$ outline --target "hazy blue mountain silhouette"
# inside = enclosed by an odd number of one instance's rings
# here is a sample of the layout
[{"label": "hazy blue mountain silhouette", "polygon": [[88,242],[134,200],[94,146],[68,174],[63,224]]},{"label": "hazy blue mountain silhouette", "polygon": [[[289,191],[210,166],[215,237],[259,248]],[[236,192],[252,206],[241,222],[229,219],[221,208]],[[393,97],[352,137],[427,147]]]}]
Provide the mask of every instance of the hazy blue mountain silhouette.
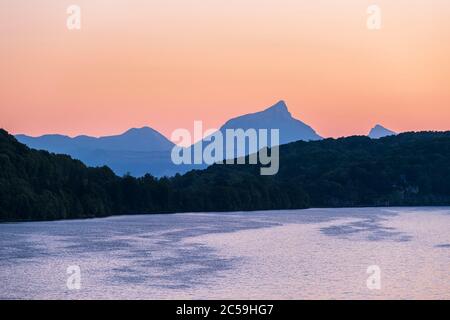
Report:
[{"label": "hazy blue mountain silhouette", "polygon": [[[205,168],[207,164],[197,165],[174,165],[171,159],[171,151],[174,144],[154,129],[147,127],[131,129],[122,134],[118,135],[101,137],[79,136],[73,138],[62,135],[45,135],[38,137],[32,137],[24,135],[16,135],[17,140],[34,149],[45,150],[56,153],[68,154],[90,166],[109,166],[116,174],[121,175],[128,173],[134,176],[141,176],[148,173],[158,177],[175,175],[177,173],[184,173],[190,170]],[[300,140],[308,141],[322,139],[311,127],[292,117],[283,101],[280,101],[266,110],[233,118],[225,123],[219,130],[225,134],[226,129],[280,129],[280,145]],[[205,146],[211,142],[199,141]]]},{"label": "hazy blue mountain silhouette", "polygon": [[378,139],[384,137],[393,135],[397,135],[397,133],[382,126],[378,124],[376,126],[371,129],[368,135],[370,138],[374,139]]},{"label": "hazy blue mountain silhouette", "polygon": [[171,161],[170,152],[174,145],[171,141],[155,130],[148,127],[141,128],[133,128],[119,135],[101,137],[79,136],[73,138],[62,135],[45,135],[38,137],[32,137],[24,135],[16,135],[17,140],[32,148],[57,153],[67,154],[82,161],[89,166],[100,166],[107,165],[113,169],[116,174],[121,175],[128,173],[135,176],[140,176],[146,173],[153,173],[158,176],[171,175],[178,169]]},{"label": "hazy blue mountain silhouette", "polygon": [[63,153],[69,151],[78,149],[89,150],[122,151],[124,150],[140,152],[163,151],[171,150],[173,143],[154,129],[147,127],[141,128],[132,128],[120,135],[106,136],[97,138],[88,136],[79,136],[72,138],[68,136],[60,135],[45,135],[38,137],[32,137],[24,135],[16,135],[16,138],[21,142],[35,149],[44,149],[53,152]]},{"label": "hazy blue mountain silhouette", "polygon": [[280,144],[284,144],[301,140],[305,141],[318,140],[323,139],[312,128],[299,120],[293,118],[284,101],[279,101],[278,103],[262,111],[241,116],[231,119],[224,124],[220,129],[223,133],[227,129],[242,129],[246,130],[251,128],[258,129],[280,129]]},{"label": "hazy blue mountain silhouette", "polygon": [[[280,145],[301,140],[306,141],[318,140],[323,139],[311,127],[300,121],[292,117],[284,101],[280,101],[272,106],[262,111],[239,116],[231,119],[221,126],[219,130],[222,134],[224,138],[223,144],[224,156],[224,160],[231,157],[226,157],[227,148],[234,154],[231,158],[240,157],[250,154],[249,148],[239,151],[236,144],[232,146],[227,145],[225,138],[227,129],[241,129],[245,131],[249,129],[253,129],[257,130],[264,129],[268,129],[268,147],[277,145],[270,140],[270,134],[269,130],[274,129],[279,129],[279,143]],[[207,137],[203,140],[198,142],[190,147],[192,156],[193,157],[195,146],[201,144],[204,149],[214,138]],[[199,169],[206,167],[206,165],[198,165],[192,167]]]}]

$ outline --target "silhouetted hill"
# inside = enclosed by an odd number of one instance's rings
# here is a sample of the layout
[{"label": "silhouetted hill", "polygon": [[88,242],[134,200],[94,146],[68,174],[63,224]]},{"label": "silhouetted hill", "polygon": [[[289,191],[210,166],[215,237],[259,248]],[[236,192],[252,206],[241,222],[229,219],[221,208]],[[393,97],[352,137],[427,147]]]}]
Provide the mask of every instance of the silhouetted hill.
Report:
[{"label": "silhouetted hill", "polygon": [[122,134],[118,135],[99,137],[99,138],[87,136],[78,136],[73,138],[62,135],[45,135],[38,137],[32,137],[24,135],[16,135],[17,140],[27,145],[32,148],[40,150],[45,150],[57,153],[64,153],[81,150],[127,151],[144,152],[165,151],[169,150],[173,147],[173,143],[155,130],[149,127],[133,128],[128,130]]},{"label": "silhouetted hill", "polygon": [[388,136],[394,135],[398,134],[397,133],[382,126],[378,124],[376,126],[371,129],[368,135],[369,137],[373,139],[377,139]]},{"label": "silhouetted hill", "polygon": [[260,176],[259,165],[214,165],[204,170],[192,171],[182,176],[158,179],[149,175],[139,178],[128,176],[119,178],[108,167],[90,168],[68,156],[29,149],[4,130],[0,130],[0,220],[36,220],[77,218],[123,214],[170,212],[290,209],[311,207],[443,205],[450,205],[450,132],[435,132],[405,133],[376,140],[361,136],[308,142],[298,141],[280,147],[280,170],[276,176]]}]

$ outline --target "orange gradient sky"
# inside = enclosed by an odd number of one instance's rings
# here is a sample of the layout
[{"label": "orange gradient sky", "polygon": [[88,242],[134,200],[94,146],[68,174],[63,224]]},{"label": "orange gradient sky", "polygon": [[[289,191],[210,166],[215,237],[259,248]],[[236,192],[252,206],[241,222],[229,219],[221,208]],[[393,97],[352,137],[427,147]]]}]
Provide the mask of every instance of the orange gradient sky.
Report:
[{"label": "orange gradient sky", "polygon": [[[355,134],[365,134],[377,122],[397,131],[424,130],[450,130],[450,2],[446,0],[383,0],[376,2],[382,8],[382,29],[377,32],[366,28],[367,7],[374,2],[363,0],[125,0],[36,0],[0,0],[0,126],[13,133],[36,135],[48,133],[103,135],[120,133],[131,127],[150,126],[168,136],[176,128],[192,128],[194,120],[204,120],[204,127],[218,127],[231,117],[260,110],[280,100],[285,100],[293,115],[312,126],[321,135],[334,137]],[[82,29],[70,32],[66,27],[66,8],[71,4],[78,4],[82,10]]]}]

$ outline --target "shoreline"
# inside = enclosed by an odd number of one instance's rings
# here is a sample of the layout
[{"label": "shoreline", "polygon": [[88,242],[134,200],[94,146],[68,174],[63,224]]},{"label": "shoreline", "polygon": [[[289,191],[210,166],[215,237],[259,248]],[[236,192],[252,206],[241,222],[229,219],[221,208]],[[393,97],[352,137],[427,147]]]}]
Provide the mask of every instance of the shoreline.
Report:
[{"label": "shoreline", "polygon": [[250,213],[272,211],[278,211],[282,212],[291,211],[298,211],[328,209],[366,209],[377,208],[384,209],[407,208],[429,208],[433,209],[440,208],[446,208],[450,209],[450,205],[433,206],[427,205],[419,206],[421,205],[414,205],[409,206],[365,206],[343,207],[316,207],[293,209],[269,209],[245,211],[244,210],[230,211],[211,211],[207,212],[201,211],[172,212],[143,213],[141,214],[137,213],[127,214],[113,214],[105,216],[101,216],[83,217],[60,219],[38,220],[0,220],[0,224],[16,224],[44,222],[75,221],[87,221],[97,219],[103,219],[117,217],[149,216],[160,215],[190,214],[212,214],[235,213]]}]

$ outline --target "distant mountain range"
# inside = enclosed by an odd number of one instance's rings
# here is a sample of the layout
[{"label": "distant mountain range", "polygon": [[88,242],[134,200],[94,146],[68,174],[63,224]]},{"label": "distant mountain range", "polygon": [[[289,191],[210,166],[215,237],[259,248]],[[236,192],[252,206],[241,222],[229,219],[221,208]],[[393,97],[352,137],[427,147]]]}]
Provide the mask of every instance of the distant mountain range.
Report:
[{"label": "distant mountain range", "polygon": [[124,150],[138,152],[167,151],[172,149],[173,143],[154,129],[148,127],[144,127],[139,129],[133,128],[120,135],[108,136],[98,138],[83,135],[72,138],[64,135],[53,134],[49,135],[45,135],[38,137],[32,137],[24,135],[16,135],[16,139],[32,148],[46,150],[57,153],[70,153],[79,150],[123,151]]},{"label": "distant mountain range", "polygon": [[32,148],[62,154],[67,154],[82,161],[89,166],[101,166],[106,165],[113,169],[116,174],[121,175],[128,173],[136,176],[140,176],[150,172],[156,176],[172,175],[177,172],[177,167],[171,162],[170,151],[174,145],[171,141],[155,130],[148,127],[138,128],[131,129],[120,135],[108,136],[98,138],[87,136],[78,136],[73,138],[62,135],[45,135],[38,137],[32,137],[24,135],[16,135],[16,139],[21,142]]},{"label": "distant mountain range", "polygon": [[[176,165],[171,160],[171,151],[175,145],[159,132],[149,127],[130,129],[122,134],[102,137],[94,137],[83,135],[72,138],[64,135],[52,134],[35,137],[20,134],[15,136],[18,141],[32,148],[60,154],[66,154],[85,163],[89,166],[108,166],[119,176],[126,174],[134,176],[142,176],[149,173],[157,177],[172,176],[178,173],[182,174],[193,169],[205,169],[208,164]],[[259,112],[243,115],[229,120],[218,129],[225,137],[226,129],[241,129],[245,130],[252,129],[278,129],[280,134],[279,144],[281,145],[297,141],[314,141],[323,139],[312,127],[293,117],[284,101],[280,101],[271,107]],[[370,132],[368,136],[375,139],[396,134],[396,133],[377,124]],[[233,154],[239,157],[247,155],[251,150],[247,149],[239,151],[235,145]],[[193,150],[196,145],[202,144],[202,148],[209,144],[210,140],[206,139],[186,148]],[[224,151],[229,147],[224,141]],[[269,139],[268,146],[275,146]],[[226,152],[224,152],[224,160],[226,157]]]},{"label": "distant mountain range", "polygon": [[[86,136],[78,136],[73,138],[62,135],[45,135],[38,137],[32,137],[25,135],[15,135],[18,141],[32,148],[56,153],[67,154],[81,161],[90,166],[100,166],[107,165],[118,175],[130,174],[134,176],[141,176],[148,173],[158,177],[175,175],[177,173],[183,173],[193,169],[202,169],[208,165],[175,165],[171,160],[171,151],[174,144],[154,129],[146,127],[138,129],[133,128],[120,135],[102,137],[98,138]],[[310,126],[292,117],[284,101],[281,101],[262,111],[237,117],[229,120],[219,130],[225,134],[226,129],[280,129],[280,145],[300,140],[307,141],[323,139]],[[197,143],[206,144],[210,142],[202,141]],[[239,156],[244,155],[235,153]]]}]

